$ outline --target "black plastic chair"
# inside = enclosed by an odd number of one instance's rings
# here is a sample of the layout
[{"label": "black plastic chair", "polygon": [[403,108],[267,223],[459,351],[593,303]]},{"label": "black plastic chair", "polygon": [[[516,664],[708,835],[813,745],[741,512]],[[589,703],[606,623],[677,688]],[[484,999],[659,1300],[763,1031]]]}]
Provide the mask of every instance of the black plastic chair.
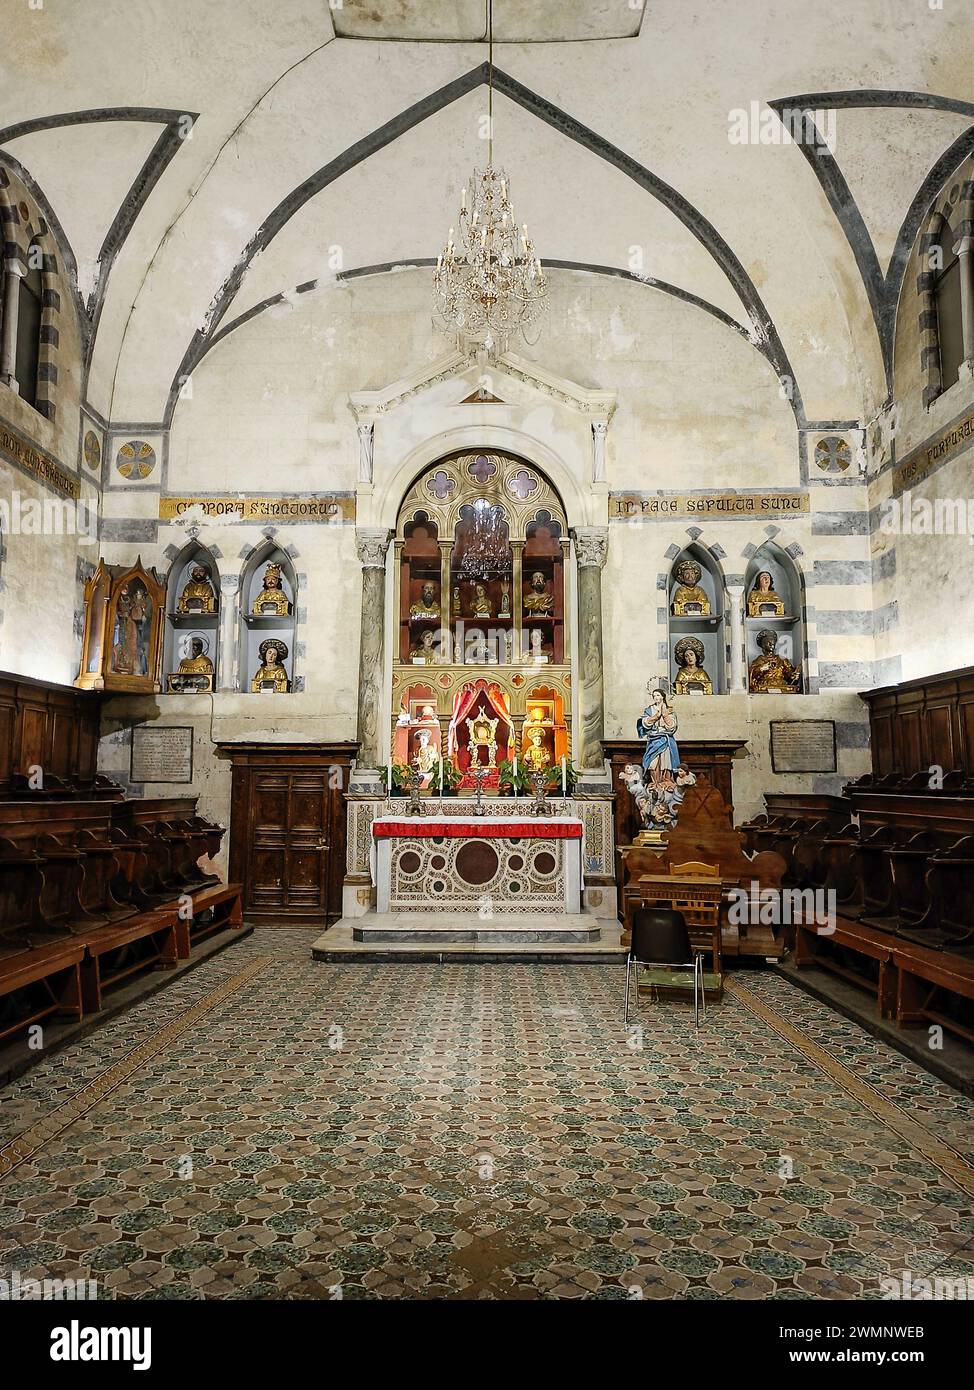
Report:
[{"label": "black plastic chair", "polygon": [[683,914],[675,910],[642,908],[632,912],[631,931],[631,942],[626,971],[626,1003],[625,1020],[628,1025],[630,1011],[631,981],[634,966],[655,966],[670,969],[693,970],[694,1012],[695,1027],[699,1026],[702,1001],[702,1013],[706,1017],[706,1005],[703,972],[703,953],[694,951]]}]

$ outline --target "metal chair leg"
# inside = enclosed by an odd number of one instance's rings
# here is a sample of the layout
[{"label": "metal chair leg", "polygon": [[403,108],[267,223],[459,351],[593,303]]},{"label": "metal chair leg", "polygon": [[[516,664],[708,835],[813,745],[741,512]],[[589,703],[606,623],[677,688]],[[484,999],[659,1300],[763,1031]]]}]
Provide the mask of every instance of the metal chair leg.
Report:
[{"label": "metal chair leg", "polygon": [[627,958],[626,967],[626,982],[625,986],[626,990],[625,1007],[625,1022],[628,1026],[630,1007],[630,979],[632,960],[631,952]]},{"label": "metal chair leg", "polygon": [[694,960],[693,978],[694,980],[694,1006],[695,1028],[699,1028],[699,998],[698,994],[699,982],[699,974],[698,965],[699,957],[695,955]]},{"label": "metal chair leg", "polygon": [[703,957],[701,954],[700,960],[701,986],[702,1017],[704,1022],[706,1021],[706,997],[705,974],[703,963]]}]

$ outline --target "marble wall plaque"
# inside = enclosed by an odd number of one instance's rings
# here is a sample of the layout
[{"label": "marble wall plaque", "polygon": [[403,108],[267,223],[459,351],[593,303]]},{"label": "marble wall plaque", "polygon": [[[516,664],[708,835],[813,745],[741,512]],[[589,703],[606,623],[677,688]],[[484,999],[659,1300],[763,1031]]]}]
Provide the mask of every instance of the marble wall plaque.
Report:
[{"label": "marble wall plaque", "polygon": [[188,726],[167,726],[163,727],[137,726],[132,729],[131,762],[130,776],[133,783],[159,782],[176,783],[190,783],[192,779],[193,749],[193,728]]},{"label": "marble wall plaque", "polygon": [[775,773],[815,772],[834,772],[836,767],[835,722],[830,720],[774,720],[770,723],[772,768]]}]

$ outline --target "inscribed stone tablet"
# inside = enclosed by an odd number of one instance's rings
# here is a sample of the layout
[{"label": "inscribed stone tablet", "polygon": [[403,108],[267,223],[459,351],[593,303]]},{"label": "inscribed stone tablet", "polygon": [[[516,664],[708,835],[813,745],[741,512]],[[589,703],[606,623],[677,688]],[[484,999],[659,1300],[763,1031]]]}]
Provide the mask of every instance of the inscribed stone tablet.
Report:
[{"label": "inscribed stone tablet", "polygon": [[131,780],[138,783],[155,782],[187,783],[192,781],[193,731],[191,727],[137,726],[132,730]]},{"label": "inscribed stone tablet", "polygon": [[771,746],[772,768],[775,773],[804,772],[832,772],[836,771],[835,722],[827,720],[805,720],[785,721],[771,721]]}]

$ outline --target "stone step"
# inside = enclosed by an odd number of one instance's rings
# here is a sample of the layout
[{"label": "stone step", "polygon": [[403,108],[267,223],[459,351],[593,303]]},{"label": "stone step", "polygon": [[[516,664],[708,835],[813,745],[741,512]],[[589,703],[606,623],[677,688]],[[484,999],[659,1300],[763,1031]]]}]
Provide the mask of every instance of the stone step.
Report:
[{"label": "stone step", "polygon": [[[364,923],[376,924],[377,914],[369,914],[367,918],[345,918],[315,940],[312,947],[312,959],[330,963],[349,962],[390,963],[467,962],[582,963],[595,964],[624,963],[627,954],[618,926],[585,920],[585,927],[568,928],[583,939],[565,939],[564,918],[543,919],[548,930],[534,926],[539,919],[526,917],[510,923],[486,925],[474,917],[477,926],[457,927],[456,918],[444,930],[430,924],[437,921],[437,914],[412,919],[420,926],[402,932],[378,926],[378,940]],[[577,917],[567,919],[577,924]]]},{"label": "stone step", "polygon": [[586,943],[600,940],[600,929],[597,920],[585,914],[520,914],[516,916],[482,918],[476,913],[370,913],[351,922],[354,940],[366,942],[490,942],[512,944]]}]

